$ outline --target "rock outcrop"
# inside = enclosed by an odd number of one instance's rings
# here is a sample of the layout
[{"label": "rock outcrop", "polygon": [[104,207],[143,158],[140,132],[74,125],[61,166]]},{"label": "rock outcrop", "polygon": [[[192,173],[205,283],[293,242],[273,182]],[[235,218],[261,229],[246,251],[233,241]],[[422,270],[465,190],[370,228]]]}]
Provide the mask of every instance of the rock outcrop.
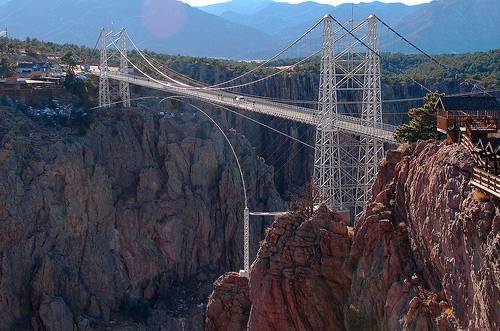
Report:
[{"label": "rock outcrop", "polygon": [[250,330],[289,330],[298,329],[321,330],[342,330],[342,300],[347,296],[351,277],[347,259],[351,243],[351,237],[347,225],[342,222],[339,217],[325,208],[321,208],[312,217],[308,219],[299,214],[280,219],[269,228],[265,240],[252,267],[250,278],[250,299],[253,304],[248,325]]},{"label": "rock outcrop", "polygon": [[251,311],[247,325],[249,330],[483,330],[493,331],[500,329],[500,214],[498,201],[472,188],[469,183],[473,162],[468,152],[458,145],[440,144],[428,141],[402,147],[397,151],[389,152],[381,167],[373,189],[373,197],[352,232],[330,212],[320,208],[311,218],[296,212],[276,220],[268,231],[251,271],[249,280]]},{"label": "rock outcrop", "polygon": [[209,298],[207,306],[206,317],[207,323],[206,330],[224,330],[233,331],[245,329],[249,316],[251,304],[249,298],[249,294],[248,279],[244,277],[240,277],[238,273],[231,272],[223,275],[215,282],[213,291]]},{"label": "rock outcrop", "polygon": [[[194,113],[182,112],[167,116],[135,111],[108,111],[95,114],[88,128],[77,122],[79,129],[57,125],[56,121],[30,117],[11,109],[1,109],[0,119],[0,330],[95,330],[99,329],[160,330],[202,329],[204,305],[214,279],[227,270],[240,270],[242,262],[242,225],[243,197],[240,179],[233,156],[219,132]],[[230,136],[242,162],[253,210],[281,209],[281,201],[274,187],[272,171],[255,153],[244,137],[232,132]],[[263,236],[266,223],[256,222],[250,228],[255,239]]]}]

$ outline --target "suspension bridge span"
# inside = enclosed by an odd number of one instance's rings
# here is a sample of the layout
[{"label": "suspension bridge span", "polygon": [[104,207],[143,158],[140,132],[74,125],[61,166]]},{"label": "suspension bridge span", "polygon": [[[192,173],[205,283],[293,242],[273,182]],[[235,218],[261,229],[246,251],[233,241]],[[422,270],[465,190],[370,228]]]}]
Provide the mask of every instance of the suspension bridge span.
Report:
[{"label": "suspension bridge span", "polygon": [[[111,106],[110,80],[119,81],[119,97],[125,107],[130,107],[130,84],[157,90],[185,98],[222,106],[222,109],[234,108],[308,124],[316,128],[313,180],[313,196],[315,205],[324,204],[339,211],[346,211],[351,215],[357,215],[362,212],[369,198],[379,163],[383,157],[385,144],[395,142],[393,135],[395,127],[383,122],[381,82],[381,56],[379,52],[378,22],[437,64],[444,66],[410,42],[373,14],[357,24],[352,23],[349,28],[330,15],[326,15],[303,34],[266,61],[262,62],[252,69],[234,78],[212,85],[190,79],[181,80],[169,70],[160,70],[137,46],[124,29],[116,34],[102,30],[99,38],[100,48],[99,85],[99,107],[104,108]],[[242,96],[240,88],[258,83],[317,58],[320,58],[318,109],[306,108],[253,95]],[[315,32],[319,33],[319,49],[300,56],[296,62],[263,77],[254,79],[252,75],[299,45],[313,39]],[[244,221],[244,275],[249,271],[249,215],[260,215],[249,211],[245,200]],[[108,63],[113,54],[119,58],[120,66],[118,72],[111,72]],[[342,112],[341,104],[346,100],[350,102],[358,100],[354,111]],[[142,60],[132,60],[127,48],[127,40]],[[130,74],[129,67],[134,68],[134,74]]]},{"label": "suspension bridge span", "polygon": [[[316,125],[316,120],[317,112],[309,108],[301,107],[283,103],[269,101],[265,99],[257,97],[247,97],[241,98],[238,94],[218,91],[198,89],[189,89],[173,84],[166,84],[140,76],[118,73],[109,73],[108,78],[121,82],[149,88],[212,103],[228,106],[247,111],[254,112],[312,125]],[[373,124],[366,120],[361,118],[340,114],[335,114],[335,127],[348,133],[360,135],[381,140],[385,142],[394,143],[396,142],[393,136],[395,126],[382,123],[377,123]]]}]

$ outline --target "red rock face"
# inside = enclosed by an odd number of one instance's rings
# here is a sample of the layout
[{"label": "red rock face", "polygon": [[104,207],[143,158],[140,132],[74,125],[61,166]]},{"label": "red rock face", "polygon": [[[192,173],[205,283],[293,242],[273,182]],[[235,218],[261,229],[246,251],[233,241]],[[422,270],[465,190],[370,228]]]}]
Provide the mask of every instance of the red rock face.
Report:
[{"label": "red rock face", "polygon": [[223,275],[214,283],[214,288],[213,293],[209,297],[206,314],[206,331],[219,330],[236,331],[245,329],[249,316],[251,305],[249,298],[248,278],[240,277],[238,273],[231,272]]},{"label": "red rock face", "polygon": [[339,216],[322,207],[312,218],[306,219],[299,214],[285,217],[275,222],[269,229],[250,274],[250,298],[253,303],[248,326],[250,330],[342,330],[342,302],[348,294],[351,274],[347,262],[351,241],[351,236],[346,225],[339,220]]},{"label": "red rock face", "polygon": [[[411,245],[413,260],[426,288],[439,298],[441,310],[438,323],[441,327],[446,319],[452,321],[455,328],[471,330],[500,330],[500,270],[499,266],[500,240],[499,226],[500,216],[498,201],[477,192],[468,184],[472,162],[470,155],[461,146],[429,143],[422,142],[403,152],[401,162],[397,165],[394,178],[394,194],[395,200],[394,219],[405,222],[407,226]],[[431,316],[440,310],[433,306],[425,308],[430,310]]]},{"label": "red rock face", "polygon": [[470,170],[473,165],[470,155],[459,146],[422,142],[389,153],[381,167],[373,189],[373,197],[354,229],[354,234],[329,211],[321,208],[311,219],[299,214],[291,214],[275,221],[269,230],[250,273],[250,298],[252,306],[248,324],[250,330],[500,330],[500,233],[500,215],[498,202],[476,192],[469,186]]},{"label": "red rock face", "polygon": [[[212,280],[226,270],[241,269],[243,228],[242,223],[243,200],[239,175],[228,146],[218,131],[204,128],[203,122],[190,114],[166,117],[135,111],[109,111],[97,115],[83,136],[66,127],[49,127],[14,110],[0,109],[0,330],[69,330],[68,325],[75,325],[75,329],[89,331],[132,326],[146,330],[199,330],[203,328],[203,306],[210,291]],[[246,173],[248,189],[257,210],[272,210],[280,207],[272,204],[280,201],[269,170],[243,137],[232,133],[232,139]],[[263,224],[255,221],[252,232],[263,230]]]}]

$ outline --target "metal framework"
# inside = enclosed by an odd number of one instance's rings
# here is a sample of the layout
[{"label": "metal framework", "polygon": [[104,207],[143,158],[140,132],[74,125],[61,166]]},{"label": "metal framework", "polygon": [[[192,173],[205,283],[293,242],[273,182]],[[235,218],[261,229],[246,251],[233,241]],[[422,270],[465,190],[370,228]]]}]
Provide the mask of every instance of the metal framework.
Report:
[{"label": "metal framework", "polygon": [[[382,106],[380,58],[374,53],[379,51],[379,46],[377,28],[377,18],[372,14],[368,19],[368,39],[367,44],[372,49],[367,51],[366,56],[365,72],[366,74],[364,84],[362,109],[361,118],[371,123],[375,126],[382,123]],[[366,205],[371,194],[371,190],[376,176],[378,164],[384,156],[384,147],[383,142],[376,138],[362,137],[360,146],[359,157],[360,167],[358,171],[358,178],[359,190],[356,196],[356,215],[360,214],[363,210],[361,209]]]},{"label": "metal framework", "polygon": [[100,108],[108,108],[111,104],[110,96],[109,77],[108,57],[107,44],[107,38],[108,36],[104,27],[101,31],[100,42],[100,64],[99,68],[100,72],[99,81],[99,95],[98,104]]},{"label": "metal framework", "polygon": [[337,112],[336,75],[334,61],[334,36],[332,26],[333,21],[332,16],[328,15],[324,17],[323,39],[320,69],[320,79],[318,103],[318,111],[315,117],[316,131],[316,137],[315,154],[313,176],[314,196],[315,204],[324,204],[339,210],[343,209],[341,190],[340,156],[338,148],[340,131],[334,126]]},{"label": "metal framework", "polygon": [[[315,204],[323,204],[341,211],[348,211],[354,216],[359,214],[365,206],[374,181],[379,161],[383,156],[383,140],[339,129],[335,122],[339,114],[343,114],[358,118],[371,127],[382,127],[382,116],[380,60],[376,53],[378,49],[377,18],[373,15],[352,29],[357,38],[345,38],[340,42],[333,44],[332,18],[328,15],[324,19],[324,28],[321,65],[318,110],[316,117],[316,145],[314,173]],[[349,100],[362,99],[361,105],[347,105],[338,101],[342,99]],[[367,49],[362,43],[367,43],[371,50]]]},{"label": "metal framework", "polygon": [[[119,70],[121,74],[128,75],[129,69],[128,62],[126,58],[127,50],[126,38],[127,38],[126,32],[125,28],[120,31],[119,43],[120,51],[120,68]],[[126,108],[131,106],[130,97],[130,86],[128,82],[124,81],[119,81],[119,95],[123,105]]]},{"label": "metal framework", "polygon": [[[383,156],[383,142],[393,142],[394,127],[382,123],[381,78],[377,27],[378,19],[373,15],[356,25],[352,22],[353,26],[349,33],[335,40],[334,23],[340,25],[332,16],[326,15],[323,19],[323,38],[321,54],[320,79],[318,109],[315,113],[306,108],[268,101],[253,97],[237,100],[236,95],[228,92],[185,87],[159,81],[149,76],[133,63],[129,63],[147,78],[128,75],[128,66],[129,60],[126,55],[125,30],[121,30],[119,47],[113,43],[120,54],[120,73],[110,73],[107,64],[106,39],[107,35],[103,29],[101,39],[101,67],[99,106],[109,105],[110,96],[109,87],[109,78],[120,81],[120,97],[125,107],[130,105],[130,83],[166,91],[193,98],[294,120],[317,126],[316,136],[313,180],[315,205],[324,204],[339,211],[348,212],[353,217],[360,214],[365,206],[374,181],[379,161]],[[248,247],[246,247],[245,258],[245,270],[248,265]]]}]

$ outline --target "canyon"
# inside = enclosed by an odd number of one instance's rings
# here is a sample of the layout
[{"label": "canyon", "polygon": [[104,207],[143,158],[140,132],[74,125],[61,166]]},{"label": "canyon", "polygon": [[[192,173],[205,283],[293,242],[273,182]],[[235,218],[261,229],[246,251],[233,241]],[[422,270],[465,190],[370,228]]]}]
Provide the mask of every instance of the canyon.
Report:
[{"label": "canyon", "polygon": [[[346,224],[336,212],[321,208],[313,214],[298,209],[275,221],[252,217],[251,234],[251,255],[253,263],[249,281],[235,273],[242,265],[242,227],[243,194],[237,166],[225,140],[212,124],[185,104],[168,101],[161,106],[146,102],[134,109],[118,109],[89,112],[87,121],[75,122],[10,107],[0,108],[0,330],[246,330],[497,330],[500,326],[499,203],[480,194],[468,185],[472,160],[465,150],[456,145],[424,141],[389,152],[379,171],[370,205],[356,225]],[[251,211],[280,211],[302,194],[311,176],[313,151],[233,114],[203,106],[226,130],[240,160],[249,192]],[[241,92],[313,101],[318,91],[317,73],[312,71],[269,80],[259,87]],[[212,84],[235,76],[230,69],[187,64],[180,71]],[[255,114],[254,118],[312,144],[313,128]],[[384,98],[418,97],[424,93],[415,85],[384,82]],[[452,94],[464,88],[452,80],[432,86]],[[393,104],[386,109],[403,112],[409,104]],[[139,88],[132,88],[135,95],[152,95]]]},{"label": "canyon", "polygon": [[[11,108],[1,108],[0,124],[0,330],[117,330],[130,329],[203,330],[203,309],[213,280],[226,270],[240,270],[242,263],[242,225],[240,220],[243,204],[241,180],[228,146],[221,135],[195,113],[180,111],[169,116],[162,116],[156,113],[124,110],[95,112],[84,130],[58,124],[41,116],[31,116]],[[285,207],[274,186],[272,171],[255,152],[244,137],[233,131],[228,132],[242,163],[253,210],[278,210]],[[255,221],[250,232],[256,237],[262,236],[267,223]],[[258,248],[257,240],[252,248],[254,255]]]},{"label": "canyon", "polygon": [[498,330],[500,323],[500,215],[498,201],[474,189],[468,184],[473,163],[471,155],[459,145],[424,141],[411,145],[401,146],[399,150],[389,152],[381,167],[373,189],[373,196],[366,210],[354,227],[347,226],[335,212],[322,207],[312,215],[299,210],[276,220],[267,231],[256,259],[251,268],[249,280],[239,278],[237,274],[226,274],[216,281],[207,308],[206,326],[208,330],[481,330]]}]

